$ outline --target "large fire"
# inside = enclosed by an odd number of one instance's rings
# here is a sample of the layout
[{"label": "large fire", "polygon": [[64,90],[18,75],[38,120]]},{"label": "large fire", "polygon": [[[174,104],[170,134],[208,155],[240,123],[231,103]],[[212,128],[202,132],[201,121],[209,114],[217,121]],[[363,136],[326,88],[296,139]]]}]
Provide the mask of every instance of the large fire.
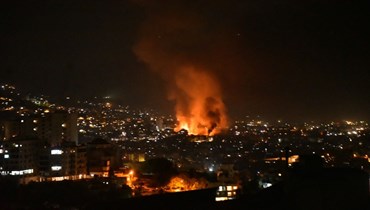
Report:
[{"label": "large fire", "polygon": [[211,136],[219,133],[227,127],[227,118],[225,106],[222,100],[220,88],[215,78],[208,72],[194,67],[183,67],[176,70],[175,81],[175,88],[171,93],[170,98],[176,101],[176,116],[178,124],[174,131],[179,131],[183,129],[187,130],[189,135],[207,135]]},{"label": "large fire", "polygon": [[[133,49],[138,58],[147,64],[149,68],[160,75],[167,82],[169,93],[169,99],[175,102],[176,116],[178,123],[174,131],[179,131],[183,129],[187,130],[189,135],[198,135],[211,136],[219,133],[227,127],[228,122],[226,114],[226,109],[222,99],[221,88],[218,80],[214,76],[222,70],[220,68],[213,58],[224,58],[224,46],[224,40],[219,40],[217,36],[209,36],[209,26],[202,15],[190,12],[173,12],[172,7],[178,8],[178,1],[168,1],[165,8],[151,1],[143,1],[149,4],[143,4],[149,11],[147,20],[143,22],[139,32],[139,38]],[[183,1],[184,6],[188,5],[187,1]],[[226,58],[229,60],[235,56]],[[221,65],[225,61],[220,61]]]}]

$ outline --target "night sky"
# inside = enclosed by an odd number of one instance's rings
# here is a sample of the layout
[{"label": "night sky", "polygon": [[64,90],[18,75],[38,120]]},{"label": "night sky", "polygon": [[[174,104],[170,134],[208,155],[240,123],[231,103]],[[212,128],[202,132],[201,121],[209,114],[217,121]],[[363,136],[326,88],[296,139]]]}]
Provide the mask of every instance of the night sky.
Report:
[{"label": "night sky", "polygon": [[230,118],[259,115],[267,119],[298,120],[330,120],[347,119],[370,120],[370,4],[368,0],[335,0],[331,1],[323,0],[302,1],[290,0],[271,1],[257,0],[206,0],[202,1],[176,0],[86,1],[74,0],[32,1],[8,1],[0,5],[0,83],[10,82],[25,92],[62,97],[84,98],[109,95],[133,107],[149,107],[164,113],[172,113],[174,103],[168,100],[168,94],[170,70],[159,71],[139,55],[137,46],[147,39],[154,43],[149,53],[155,61],[160,60],[160,66],[170,62],[171,66],[184,63],[205,67],[219,83]]}]

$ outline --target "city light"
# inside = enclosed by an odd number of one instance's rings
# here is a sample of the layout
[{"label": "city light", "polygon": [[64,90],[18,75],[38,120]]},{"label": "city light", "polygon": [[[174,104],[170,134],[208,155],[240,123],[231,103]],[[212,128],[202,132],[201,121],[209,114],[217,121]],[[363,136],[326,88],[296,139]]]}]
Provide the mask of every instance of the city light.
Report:
[{"label": "city light", "polygon": [[51,151],[51,155],[59,155],[63,154],[63,151],[59,149],[52,149]]},{"label": "city light", "polygon": [[[79,108],[48,105],[49,114],[44,114],[45,107],[33,109],[24,106],[21,113],[15,113],[19,118],[14,122],[0,124],[0,133],[5,140],[0,144],[2,161],[0,167],[2,176],[19,176],[26,183],[34,179],[40,182],[47,181],[77,180],[94,178],[105,185],[126,185],[134,192],[131,196],[147,196],[161,193],[173,193],[206,189],[210,187],[218,186],[215,201],[235,200],[244,189],[236,185],[242,181],[258,183],[256,187],[261,190],[271,187],[285,179],[286,169],[301,166],[306,153],[322,158],[324,167],[356,167],[362,170],[367,169],[370,159],[365,149],[369,145],[365,139],[370,130],[368,124],[364,121],[318,123],[312,122],[301,124],[285,122],[276,123],[258,119],[247,118],[228,122],[230,126],[220,135],[191,135],[187,130],[175,131],[179,123],[174,116],[159,115],[147,110],[134,110],[118,104],[107,106],[106,102],[96,102],[85,101]],[[147,161],[157,157],[165,158],[173,163],[178,173],[170,178],[166,184],[160,187],[153,185],[156,176],[153,172],[143,173],[141,166]],[[30,132],[34,138],[21,138],[24,131]],[[22,170],[17,169],[35,167],[34,171]],[[20,127],[19,131],[1,132]],[[39,144],[40,137],[49,144]],[[199,126],[200,130],[208,130],[207,126]],[[73,114],[73,121],[65,120]],[[351,149],[351,153],[342,153]],[[211,182],[206,178],[213,177]],[[76,140],[70,141],[74,135]],[[19,106],[15,110],[21,110]]]},{"label": "city light", "polygon": [[52,166],[51,169],[53,171],[60,171],[62,168],[62,166]]},{"label": "city light", "polygon": [[10,171],[1,171],[1,175],[6,175],[17,176],[31,174],[35,171],[32,169],[24,169],[26,170]]}]

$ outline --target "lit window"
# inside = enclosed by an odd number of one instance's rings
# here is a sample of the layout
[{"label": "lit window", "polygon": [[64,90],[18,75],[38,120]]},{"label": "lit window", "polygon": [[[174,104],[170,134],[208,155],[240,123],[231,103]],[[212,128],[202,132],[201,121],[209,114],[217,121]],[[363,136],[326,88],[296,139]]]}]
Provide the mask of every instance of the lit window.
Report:
[{"label": "lit window", "polygon": [[51,169],[53,171],[58,171],[62,169],[62,167],[60,166],[52,166]]},{"label": "lit window", "polygon": [[4,154],[4,158],[8,159],[9,158],[9,154]]},{"label": "lit window", "polygon": [[225,189],[226,191],[225,186],[219,186],[218,192],[219,191],[225,191]]},{"label": "lit window", "polygon": [[60,155],[64,152],[62,150],[58,149],[54,149],[52,150],[51,151],[51,155]]},{"label": "lit window", "polygon": [[226,197],[216,197],[215,200],[218,201],[225,201],[229,199]]}]

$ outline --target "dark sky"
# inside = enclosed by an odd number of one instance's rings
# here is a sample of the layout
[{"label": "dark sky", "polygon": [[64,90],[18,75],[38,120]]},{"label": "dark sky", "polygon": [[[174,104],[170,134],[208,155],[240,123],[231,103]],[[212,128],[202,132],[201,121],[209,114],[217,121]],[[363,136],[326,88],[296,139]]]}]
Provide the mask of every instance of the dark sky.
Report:
[{"label": "dark sky", "polygon": [[260,115],[268,119],[305,120],[370,119],[370,35],[369,30],[370,12],[370,4],[368,0],[337,0],[333,1],[321,0],[302,1],[290,0],[273,1],[259,0],[217,0],[191,1],[179,0],[83,1],[78,0],[70,1],[34,1],[9,1],[0,5],[0,82],[11,82],[24,91],[59,96],[88,97],[98,95],[111,95],[132,106],[149,107],[168,113],[173,112],[173,102],[167,101],[168,83],[159,72],[151,70],[149,65],[134,53],[135,46],[142,40],[152,36],[158,37],[158,57],[163,50],[178,60],[195,63],[208,69],[220,83],[224,101],[232,118],[248,115]]}]

